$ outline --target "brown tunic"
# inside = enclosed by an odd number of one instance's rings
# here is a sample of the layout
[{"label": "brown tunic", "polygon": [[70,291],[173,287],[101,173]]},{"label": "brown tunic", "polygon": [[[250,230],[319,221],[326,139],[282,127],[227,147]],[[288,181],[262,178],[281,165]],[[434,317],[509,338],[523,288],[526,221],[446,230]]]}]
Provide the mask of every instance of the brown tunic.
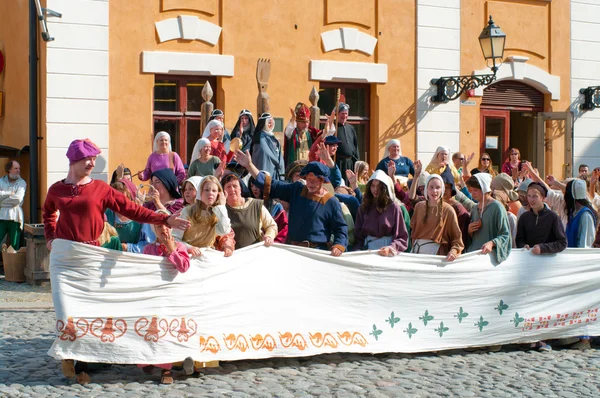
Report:
[{"label": "brown tunic", "polygon": [[448,204],[443,202],[442,207],[441,216],[439,213],[439,208],[429,206],[428,210],[429,214],[426,222],[424,219],[427,201],[422,201],[415,205],[413,216],[411,218],[411,239],[413,242],[418,239],[425,239],[432,240],[440,245],[437,255],[446,255],[452,251],[456,255],[460,254],[464,248],[460,230],[455,210]]},{"label": "brown tunic", "polygon": [[260,228],[261,220],[261,212],[263,204],[263,200],[249,199],[250,203],[247,207],[241,208],[237,208],[226,206],[229,219],[231,223],[231,226],[235,233],[236,241],[235,248],[238,249],[249,246],[260,241],[261,239],[261,232]]}]

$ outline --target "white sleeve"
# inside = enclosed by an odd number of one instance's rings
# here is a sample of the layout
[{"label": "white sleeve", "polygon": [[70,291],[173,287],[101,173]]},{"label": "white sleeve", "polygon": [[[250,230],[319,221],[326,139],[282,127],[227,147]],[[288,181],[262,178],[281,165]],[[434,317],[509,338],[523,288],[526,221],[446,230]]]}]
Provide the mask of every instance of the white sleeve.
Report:
[{"label": "white sleeve", "polygon": [[286,127],[285,132],[286,139],[287,138],[291,138],[293,132],[296,127],[296,123],[294,121],[292,124],[291,120]]},{"label": "white sleeve", "polygon": [[580,245],[579,247],[586,248],[592,248],[595,238],[595,227],[592,215],[586,211],[581,217],[579,229]]},{"label": "white sleeve", "polygon": [[[182,239],[183,239],[184,232],[185,231],[177,228],[173,228],[171,233],[174,238],[179,242],[183,243]],[[189,214],[189,210],[191,206],[186,206],[188,207],[184,207],[179,218],[186,220],[189,220],[190,218]]]},{"label": "white sleeve", "polygon": [[231,227],[230,220],[227,213],[226,206],[224,205],[219,205],[212,208],[213,212],[217,217],[218,221],[216,225],[216,234],[219,236],[225,235],[231,231]]}]

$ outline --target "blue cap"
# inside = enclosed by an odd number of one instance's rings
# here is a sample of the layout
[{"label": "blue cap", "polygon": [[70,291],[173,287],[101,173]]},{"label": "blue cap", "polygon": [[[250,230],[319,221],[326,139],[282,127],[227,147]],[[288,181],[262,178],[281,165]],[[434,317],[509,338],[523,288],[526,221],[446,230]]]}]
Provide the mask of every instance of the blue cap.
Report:
[{"label": "blue cap", "polygon": [[334,135],[330,135],[325,138],[324,144],[327,145],[333,145],[342,143],[342,142],[338,137]]},{"label": "blue cap", "polygon": [[329,168],[325,165],[319,162],[313,162],[315,161],[309,163],[302,169],[300,173],[300,177],[304,177],[311,173],[312,173],[317,177],[322,177],[324,180],[324,182],[330,182],[328,178],[330,173]]}]

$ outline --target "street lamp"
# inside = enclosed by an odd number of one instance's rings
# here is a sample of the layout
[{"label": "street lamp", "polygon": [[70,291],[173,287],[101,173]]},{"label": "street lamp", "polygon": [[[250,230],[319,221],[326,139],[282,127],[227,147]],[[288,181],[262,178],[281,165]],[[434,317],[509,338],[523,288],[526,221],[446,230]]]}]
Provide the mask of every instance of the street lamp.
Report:
[{"label": "street lamp", "polygon": [[431,101],[435,103],[446,103],[452,100],[458,99],[464,91],[469,90],[488,85],[495,81],[498,68],[496,61],[501,62],[504,57],[504,51],[506,35],[494,22],[490,14],[488,25],[484,28],[479,37],[480,46],[486,61],[491,60],[492,64],[491,69],[494,74],[458,76],[449,76],[431,80],[431,84],[437,86],[437,95],[431,96]]},{"label": "street lamp", "polygon": [[580,94],[584,94],[584,103],[580,105],[580,110],[592,110],[596,108],[600,108],[600,86],[591,86],[589,87],[580,89]]}]

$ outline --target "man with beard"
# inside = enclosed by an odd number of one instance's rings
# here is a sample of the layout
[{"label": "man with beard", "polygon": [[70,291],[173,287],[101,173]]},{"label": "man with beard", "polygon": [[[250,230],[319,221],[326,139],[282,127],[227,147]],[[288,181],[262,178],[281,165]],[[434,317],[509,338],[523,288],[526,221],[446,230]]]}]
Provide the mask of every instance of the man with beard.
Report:
[{"label": "man with beard", "polygon": [[22,206],[27,184],[20,176],[20,165],[17,161],[9,160],[5,166],[6,175],[0,179],[0,242],[8,234],[7,245],[12,247],[17,251],[20,247],[21,237],[24,219]]},{"label": "man with beard", "polygon": [[231,139],[238,138],[241,140],[241,145],[244,150],[249,148],[251,142],[254,135],[255,125],[253,117],[251,112],[247,109],[243,109],[240,113],[237,122],[232,131],[231,135]]},{"label": "man with beard", "polygon": [[310,118],[310,109],[304,103],[298,103],[293,111],[290,107],[291,118],[289,123],[285,130],[284,154],[285,164],[288,165],[297,160],[309,160],[309,152],[312,145],[318,137],[319,131],[311,126],[309,126]]}]

